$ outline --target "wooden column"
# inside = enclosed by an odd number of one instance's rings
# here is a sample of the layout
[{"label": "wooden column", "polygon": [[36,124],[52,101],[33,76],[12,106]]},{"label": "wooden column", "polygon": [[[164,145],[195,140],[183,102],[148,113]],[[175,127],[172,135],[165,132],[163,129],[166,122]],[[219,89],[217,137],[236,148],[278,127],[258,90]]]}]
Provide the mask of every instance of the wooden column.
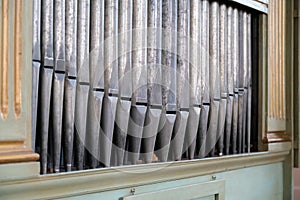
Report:
[{"label": "wooden column", "polygon": [[23,0],[0,0],[0,164],[8,163],[25,162],[35,161],[39,159],[39,155],[32,152],[31,147],[31,78],[32,68],[31,64],[32,34],[32,2]]},{"label": "wooden column", "polygon": [[286,0],[278,0],[274,1],[269,1],[268,28],[268,53],[267,76],[267,86],[266,101],[267,105],[266,110],[266,126],[265,133],[263,138],[263,142],[268,143],[280,142],[287,141],[291,141],[291,136],[286,133],[286,121],[287,117],[286,104],[287,103],[286,98],[286,48],[286,11],[285,13]]}]

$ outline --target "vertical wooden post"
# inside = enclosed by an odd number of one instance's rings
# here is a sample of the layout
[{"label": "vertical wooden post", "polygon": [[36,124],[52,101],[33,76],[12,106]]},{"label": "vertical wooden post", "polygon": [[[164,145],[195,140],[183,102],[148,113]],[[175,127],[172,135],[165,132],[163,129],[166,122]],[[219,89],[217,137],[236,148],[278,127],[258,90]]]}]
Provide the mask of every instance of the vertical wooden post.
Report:
[{"label": "vertical wooden post", "polygon": [[32,3],[20,0],[0,0],[0,50],[0,72],[1,76],[0,83],[0,91],[1,95],[0,108],[1,113],[0,118],[0,164],[8,163],[25,162],[35,161],[39,159],[39,155],[32,152],[31,147],[31,73],[31,64],[32,32],[31,27],[32,29]]}]

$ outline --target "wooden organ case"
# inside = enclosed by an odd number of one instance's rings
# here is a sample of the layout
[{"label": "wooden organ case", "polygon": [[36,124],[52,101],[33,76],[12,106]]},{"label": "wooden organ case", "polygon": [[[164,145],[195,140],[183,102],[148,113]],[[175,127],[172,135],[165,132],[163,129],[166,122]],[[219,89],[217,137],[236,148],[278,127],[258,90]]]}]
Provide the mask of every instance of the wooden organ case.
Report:
[{"label": "wooden organ case", "polygon": [[[61,0],[49,1],[0,0],[0,178],[0,198],[11,199],[75,198],[80,199],[233,199],[292,199],[292,167],[298,160],[298,86],[298,64],[296,59],[298,50],[298,16],[298,0],[178,0],[146,1],[124,0]],[[226,135],[226,128],[234,122],[228,132],[231,138]],[[233,111],[227,116],[228,107]]]}]

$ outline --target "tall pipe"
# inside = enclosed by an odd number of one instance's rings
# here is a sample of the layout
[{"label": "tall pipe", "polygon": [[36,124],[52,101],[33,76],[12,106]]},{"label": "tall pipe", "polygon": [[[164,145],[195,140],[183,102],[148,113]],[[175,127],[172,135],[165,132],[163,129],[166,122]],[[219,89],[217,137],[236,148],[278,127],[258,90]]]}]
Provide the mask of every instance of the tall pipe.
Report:
[{"label": "tall pipe", "polygon": [[63,109],[64,107],[63,126],[63,148],[65,171],[71,171],[72,167],[73,150],[74,136],[74,126],[76,91],[77,64],[76,60],[77,50],[77,0],[67,0],[65,6],[65,53],[66,75],[64,93],[64,102]]},{"label": "tall pipe", "polygon": [[225,125],[227,101],[228,86],[227,81],[227,72],[228,68],[227,61],[227,36],[228,32],[227,19],[227,7],[225,4],[221,4],[220,7],[220,23],[219,32],[220,30],[219,50],[220,58],[219,56],[220,70],[220,95],[221,99],[220,100],[219,113],[218,124],[217,133],[218,149],[218,153],[220,156],[223,155],[224,143],[224,135]]},{"label": "tall pipe", "polygon": [[189,116],[186,131],[185,138],[185,142],[183,151],[186,151],[188,159],[193,159],[195,154],[196,142],[197,133],[199,124],[200,114],[201,108],[200,110],[201,100],[201,71],[200,64],[201,46],[200,41],[201,43],[201,17],[200,19],[201,11],[201,1],[195,0],[191,1],[190,22],[190,61],[189,65],[190,75],[189,73],[190,89]]},{"label": "tall pipe", "polygon": [[163,0],[162,5],[162,70],[162,111],[158,131],[155,147],[155,153],[157,156],[159,161],[163,162],[167,161],[170,145],[170,142],[175,120],[176,116],[176,81],[177,47],[177,43],[172,41],[177,41],[177,0]]},{"label": "tall pipe", "polygon": [[190,32],[189,34],[190,22],[190,2],[187,0],[178,0],[178,5],[177,34],[177,57],[176,90],[177,110],[176,114],[176,118],[172,135],[170,148],[169,153],[169,160],[175,161],[176,160],[181,160],[184,140],[187,122],[189,111],[188,113],[189,107],[189,40]]},{"label": "tall pipe", "polygon": [[96,168],[100,159],[99,155],[100,151],[100,143],[99,145],[100,137],[100,123],[102,111],[102,107],[104,92],[104,6],[105,0],[91,0],[90,27],[90,43],[89,47],[90,55],[89,53],[90,84],[89,97],[88,101],[87,122],[87,128],[86,143],[88,166],[90,168]]},{"label": "tall pipe", "polygon": [[232,124],[232,150],[233,154],[237,154],[237,144],[238,124],[238,109],[239,95],[238,97],[239,88],[238,90],[239,84],[239,33],[239,28],[238,23],[239,17],[237,8],[234,8],[232,18],[233,16],[233,45],[232,49],[233,55],[233,61],[232,59],[233,65],[233,77],[234,91],[233,110],[233,114],[232,119],[233,117]]},{"label": "tall pipe", "polygon": [[60,164],[61,152],[62,144],[61,146],[62,136],[62,129],[63,107],[64,90],[65,76],[65,1],[55,0],[54,3],[54,70],[55,70],[53,82],[52,106],[52,114],[53,118],[52,122],[53,136],[53,141],[54,147],[53,146],[54,159],[53,157],[54,163],[54,172],[60,172]]},{"label": "tall pipe", "polygon": [[76,93],[75,116],[75,153],[75,164],[78,170],[82,170],[84,167],[84,159],[85,145],[86,135],[87,113],[88,102],[89,86],[89,79],[90,81],[89,72],[89,24],[90,0],[83,0],[78,2],[77,27],[77,82]]},{"label": "tall pipe", "polygon": [[33,32],[32,41],[33,41],[32,46],[32,77],[32,137],[31,135],[32,143],[31,141],[32,146],[32,150],[35,151],[36,135],[37,117],[38,101],[39,79],[41,60],[41,7],[41,1],[39,0],[34,0],[33,3],[33,27],[32,34]]},{"label": "tall pipe", "polygon": [[239,82],[238,86],[239,90],[238,95],[239,95],[238,108],[238,134],[237,136],[238,140],[237,145],[238,153],[242,153],[243,151],[243,136],[244,130],[243,126],[244,120],[244,98],[245,94],[244,83],[244,61],[245,63],[244,57],[244,53],[246,53],[244,47],[244,22],[243,11],[239,9],[239,32],[238,30],[239,38],[239,50],[240,54],[239,55]]},{"label": "tall pipe", "polygon": [[247,132],[246,134],[247,128],[247,117],[248,97],[248,53],[248,41],[247,34],[248,30],[247,19],[247,12],[244,11],[243,14],[243,57],[242,56],[243,62],[243,85],[244,89],[243,104],[243,117],[242,140],[242,153],[244,153],[246,152]]},{"label": "tall pipe", "polygon": [[118,28],[118,78],[119,96],[117,104],[117,108],[115,122],[113,140],[111,164],[114,166],[123,164],[125,149],[128,126],[129,117],[131,104],[132,86],[132,77],[131,73],[132,63],[131,59],[132,59],[131,53],[132,47],[132,0],[126,1],[119,1]]},{"label": "tall pipe", "polygon": [[209,43],[210,49],[209,47],[210,60],[209,58],[210,66],[209,76],[210,98],[211,103],[210,108],[210,117],[207,136],[206,151],[207,155],[209,152],[211,156],[213,156],[217,139],[218,118],[219,114],[220,94],[220,75],[219,52],[219,2],[213,0],[210,5],[210,26]]},{"label": "tall pipe", "polygon": [[234,93],[233,70],[233,55],[232,50],[234,38],[233,37],[233,22],[232,18],[233,14],[233,9],[230,5],[227,10],[227,40],[227,54],[227,58],[226,62],[227,66],[227,78],[228,90],[226,114],[225,131],[225,154],[228,155],[230,151],[230,142],[232,138],[231,132],[232,128],[232,124],[233,106]]},{"label": "tall pipe", "polygon": [[130,117],[128,125],[128,132],[126,144],[126,153],[123,161],[127,164],[136,164],[139,158],[140,147],[141,145],[141,140],[145,118],[146,111],[147,97],[147,48],[147,1],[145,0],[140,1],[136,0],[133,0],[132,36],[133,40],[132,41],[132,104],[130,112]]},{"label": "tall pipe", "polygon": [[144,123],[143,136],[141,146],[141,156],[144,162],[148,163],[152,162],[153,155],[155,142],[158,129],[161,112],[162,103],[161,82],[161,57],[162,17],[162,1],[150,0],[148,2],[147,41],[147,95],[148,103],[145,121]]},{"label": "tall pipe", "polygon": [[247,18],[247,39],[248,43],[247,45],[248,49],[247,53],[248,51],[247,59],[248,57],[248,96],[247,115],[247,151],[245,152],[250,153],[251,147],[251,108],[252,100],[251,102],[252,96],[252,55],[252,51],[251,46],[252,42],[251,33],[251,15],[252,14],[248,13]]},{"label": "tall pipe", "polygon": [[118,64],[117,60],[118,48],[118,41],[117,37],[118,31],[118,0],[106,0],[105,3],[104,38],[105,39],[104,44],[105,51],[104,52],[104,92],[103,107],[101,119],[101,124],[100,145],[100,161],[103,166],[110,166],[111,158],[111,151],[112,147],[114,126],[116,111],[118,96]]},{"label": "tall pipe", "polygon": [[54,63],[53,61],[54,57],[53,52],[53,2],[50,0],[42,1],[42,12],[42,43],[41,47],[42,53],[41,57],[42,61],[42,66],[39,91],[40,96],[39,107],[39,114],[40,122],[38,122],[39,126],[39,130],[41,134],[40,156],[41,164],[41,174],[47,174],[47,166],[48,146],[49,124],[50,108],[50,104],[52,85],[52,80]]},{"label": "tall pipe", "polygon": [[209,8],[209,0],[201,1],[201,50],[200,54],[201,60],[201,95],[202,99],[201,106],[200,119],[197,136],[196,149],[197,157],[202,158],[206,156],[206,141],[207,133],[208,119],[210,107],[210,98],[209,93],[210,95],[209,80],[210,67],[209,58],[209,36],[210,32],[209,13],[210,13]]}]

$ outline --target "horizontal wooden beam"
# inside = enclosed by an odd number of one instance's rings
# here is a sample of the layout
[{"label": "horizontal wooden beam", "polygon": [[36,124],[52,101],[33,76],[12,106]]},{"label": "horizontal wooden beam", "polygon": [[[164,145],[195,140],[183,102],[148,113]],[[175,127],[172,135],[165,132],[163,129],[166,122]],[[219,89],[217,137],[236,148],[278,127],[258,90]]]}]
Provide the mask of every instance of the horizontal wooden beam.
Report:
[{"label": "horizontal wooden beam", "polygon": [[26,179],[14,181],[1,181],[0,186],[0,193],[2,198],[7,199],[30,198],[34,199],[47,198],[60,198],[88,194],[133,187],[141,185],[151,184],[205,175],[209,175],[221,172],[255,166],[264,165],[281,162],[285,160],[291,149],[283,151],[275,152],[268,152],[244,154],[214,158],[210,158],[198,160],[172,162],[166,163],[156,163],[144,165],[115,167],[66,173],[46,175],[30,179]]}]

